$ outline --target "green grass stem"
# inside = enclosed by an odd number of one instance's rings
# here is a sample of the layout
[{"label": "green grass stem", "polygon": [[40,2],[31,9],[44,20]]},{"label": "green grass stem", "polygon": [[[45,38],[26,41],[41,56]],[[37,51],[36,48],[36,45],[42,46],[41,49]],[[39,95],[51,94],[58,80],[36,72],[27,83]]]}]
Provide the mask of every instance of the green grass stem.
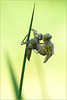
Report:
[{"label": "green grass stem", "polygon": [[[27,49],[28,44],[26,44],[25,52],[24,57],[22,69],[21,77],[19,89],[18,99],[21,99],[21,94],[23,82],[24,74],[26,61]],[[30,24],[28,35],[27,41],[29,41],[31,31],[33,19],[35,7],[35,3],[34,6],[33,11]]]}]

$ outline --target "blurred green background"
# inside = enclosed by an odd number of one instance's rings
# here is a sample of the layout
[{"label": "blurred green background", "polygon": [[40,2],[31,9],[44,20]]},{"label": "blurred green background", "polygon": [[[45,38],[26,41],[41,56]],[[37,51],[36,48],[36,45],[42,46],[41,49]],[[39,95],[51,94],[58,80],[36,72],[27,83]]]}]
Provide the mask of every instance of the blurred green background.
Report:
[{"label": "blurred green background", "polygon": [[[43,64],[45,57],[38,54],[35,54],[35,52],[32,52],[30,62],[26,61],[25,73],[24,75],[23,90],[23,94],[25,99],[55,99],[66,99],[66,1],[64,0],[46,0],[40,1],[36,0],[28,1],[16,0],[12,1],[14,0],[1,0],[0,2],[1,6],[1,10],[0,14],[1,18],[1,100],[4,99],[13,99],[15,98],[13,86],[9,70],[7,66],[6,58],[5,57],[5,53],[8,52],[10,56],[13,66],[13,70],[16,77],[17,82],[19,87],[21,73],[24,55],[25,50],[25,46],[21,46],[20,44],[24,37],[28,32],[30,23],[31,16],[33,8],[34,2],[35,1],[36,4],[34,18],[32,28],[37,30],[38,32],[44,34],[49,33],[53,36],[52,41],[54,44],[54,48],[55,54],[49,59],[47,63]],[[33,38],[33,34],[31,31],[31,37],[29,38]]]}]

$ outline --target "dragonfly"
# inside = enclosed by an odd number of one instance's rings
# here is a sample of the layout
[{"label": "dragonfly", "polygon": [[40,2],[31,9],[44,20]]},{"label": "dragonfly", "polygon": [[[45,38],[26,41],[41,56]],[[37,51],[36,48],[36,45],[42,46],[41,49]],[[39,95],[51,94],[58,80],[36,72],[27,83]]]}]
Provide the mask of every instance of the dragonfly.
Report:
[{"label": "dragonfly", "polygon": [[[21,42],[21,45],[28,44],[28,46],[27,46],[27,59],[28,59],[28,61],[30,61],[30,58],[32,53],[32,50],[34,50],[35,53],[38,54],[38,53],[43,56],[46,56],[43,63],[46,63],[48,60],[54,54],[54,46],[53,43],[51,41],[52,36],[48,33],[44,35],[40,33],[37,33],[37,31],[33,29],[31,29],[33,31],[34,38],[31,39],[28,41],[27,40],[25,41],[25,39],[27,38],[28,34],[24,37],[23,41]],[[42,39],[43,43],[40,42]],[[37,50],[35,51],[35,50]],[[25,41],[25,42],[24,41]],[[36,52],[37,51],[37,52]]]}]

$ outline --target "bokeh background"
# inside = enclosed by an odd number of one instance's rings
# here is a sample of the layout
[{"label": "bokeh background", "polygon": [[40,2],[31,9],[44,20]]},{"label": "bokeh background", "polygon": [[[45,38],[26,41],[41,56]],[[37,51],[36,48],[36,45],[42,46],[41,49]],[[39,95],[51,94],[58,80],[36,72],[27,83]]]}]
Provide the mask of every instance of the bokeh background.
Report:
[{"label": "bokeh background", "polygon": [[[26,1],[18,0],[1,0],[0,2],[1,6],[1,10],[0,14],[1,18],[1,76],[1,100],[4,99],[15,99],[14,89],[10,75],[9,69],[8,68],[5,54],[6,54],[7,51],[9,55],[13,66],[13,70],[16,77],[17,82],[19,87],[20,80],[22,67],[25,49],[25,45],[23,46],[20,45],[21,42],[25,36],[28,32],[31,18],[34,2],[36,3],[34,18],[32,28],[37,30],[38,32],[43,34],[50,33],[52,36],[52,40],[51,40],[54,44],[54,50],[55,54],[49,59],[47,63],[44,64],[43,62],[45,58],[45,57],[35,53],[33,50],[30,61],[26,61],[25,74],[24,73],[23,91],[24,99],[45,99],[49,99],[54,100],[61,99],[65,100],[66,98],[66,1],[64,0],[45,0],[41,1],[35,0],[24,0]],[[31,37],[29,38],[33,38],[33,34],[31,31]]]}]

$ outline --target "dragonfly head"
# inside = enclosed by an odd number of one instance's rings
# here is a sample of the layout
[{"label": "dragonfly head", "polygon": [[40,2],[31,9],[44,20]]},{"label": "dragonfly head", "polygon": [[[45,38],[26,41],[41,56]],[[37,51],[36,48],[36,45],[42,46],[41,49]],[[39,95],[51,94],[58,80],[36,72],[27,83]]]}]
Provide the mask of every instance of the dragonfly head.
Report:
[{"label": "dragonfly head", "polygon": [[43,38],[44,42],[45,40],[48,41],[53,37],[48,33],[44,35]]}]

